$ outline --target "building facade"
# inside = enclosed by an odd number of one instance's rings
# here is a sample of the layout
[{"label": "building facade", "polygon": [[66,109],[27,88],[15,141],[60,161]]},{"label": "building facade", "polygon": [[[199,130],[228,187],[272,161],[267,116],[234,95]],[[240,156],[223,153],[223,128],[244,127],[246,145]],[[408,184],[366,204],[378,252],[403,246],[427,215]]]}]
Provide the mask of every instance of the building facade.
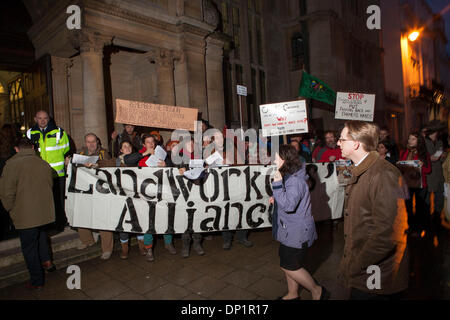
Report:
[{"label": "building facade", "polygon": [[[448,123],[448,97],[450,85],[449,78],[449,59],[445,50],[447,42],[445,35],[444,23],[441,17],[433,13],[425,0],[381,0],[384,59],[384,69],[386,93],[385,97],[387,112],[390,116],[389,124],[398,141],[405,143],[409,132],[419,129],[431,120],[437,119]],[[419,32],[417,39],[408,37],[415,31]]]},{"label": "building facade", "polygon": [[[15,7],[21,15],[28,15],[29,25],[26,33],[33,50],[32,65],[38,65],[41,71],[32,73],[30,64],[18,65],[23,62],[10,57],[10,62],[0,66],[4,79],[2,85],[7,86],[17,80],[11,78],[5,70],[11,69],[23,85],[23,98],[17,96],[19,117],[15,112],[12,100],[9,107],[5,109],[5,122],[15,122],[25,129],[33,123],[34,111],[41,109],[47,109],[58,124],[70,134],[78,149],[82,146],[84,134],[88,132],[96,133],[105,146],[113,130],[122,130],[122,125],[115,123],[115,98],[197,108],[201,117],[217,127],[224,126],[223,55],[224,41],[216,30],[219,23],[219,13],[211,1],[193,0],[123,0],[119,1],[103,0],[48,0],[44,1],[22,0],[19,5],[5,6],[5,11]],[[70,30],[66,23],[72,13],[66,9],[72,5],[77,5],[81,10],[81,29]],[[45,89],[41,97],[35,94],[38,82]],[[171,131],[161,130],[167,140]],[[8,52],[2,51],[4,57],[9,57]]]}]

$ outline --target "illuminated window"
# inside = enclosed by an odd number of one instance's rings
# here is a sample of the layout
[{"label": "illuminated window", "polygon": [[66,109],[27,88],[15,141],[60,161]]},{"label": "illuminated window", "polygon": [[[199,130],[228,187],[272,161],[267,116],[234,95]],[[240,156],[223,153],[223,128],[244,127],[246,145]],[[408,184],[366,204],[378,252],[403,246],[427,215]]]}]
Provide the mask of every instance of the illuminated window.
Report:
[{"label": "illuminated window", "polygon": [[0,93],[5,93],[5,92],[4,88],[2,84],[0,84]]},{"label": "illuminated window", "polygon": [[9,84],[9,96],[10,104],[11,120],[15,123],[24,124],[24,97],[22,85],[22,79],[18,77],[18,79],[10,83]]}]

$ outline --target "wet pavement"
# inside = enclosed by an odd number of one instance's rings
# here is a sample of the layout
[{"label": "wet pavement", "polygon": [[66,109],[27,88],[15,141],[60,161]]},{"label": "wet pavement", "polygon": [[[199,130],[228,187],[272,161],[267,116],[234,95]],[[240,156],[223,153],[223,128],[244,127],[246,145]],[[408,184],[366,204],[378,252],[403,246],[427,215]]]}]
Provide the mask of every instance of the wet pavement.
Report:
[{"label": "wet pavement", "polygon": [[[154,250],[155,262],[148,262],[139,253],[137,246],[132,246],[128,260],[121,260],[117,250],[107,262],[97,258],[77,264],[81,271],[81,289],[68,290],[66,283],[70,275],[63,269],[47,274],[46,285],[42,291],[30,291],[23,283],[0,289],[0,299],[39,300],[59,299],[115,300],[272,300],[284,294],[287,290],[285,278],[279,267],[278,243],[272,239],[271,229],[263,229],[250,232],[249,238],[255,245],[249,249],[234,241],[231,250],[222,250],[223,241],[220,233],[214,233],[211,240],[203,240],[205,256],[199,256],[193,251],[188,259],[180,257],[181,241],[179,234],[174,237],[174,244],[178,251],[177,255],[172,255],[165,250],[162,236],[158,237]],[[433,234],[427,234],[408,240],[411,254],[411,269],[410,288],[404,297],[406,299],[450,299],[450,262],[449,229],[441,228]],[[308,253],[308,269],[315,279],[331,291],[331,299],[342,300],[347,299],[349,293],[337,284],[337,272],[343,248],[343,221],[333,222],[323,222],[317,224],[319,238]],[[300,297],[304,300],[311,300],[311,295],[305,290],[301,290]]]}]

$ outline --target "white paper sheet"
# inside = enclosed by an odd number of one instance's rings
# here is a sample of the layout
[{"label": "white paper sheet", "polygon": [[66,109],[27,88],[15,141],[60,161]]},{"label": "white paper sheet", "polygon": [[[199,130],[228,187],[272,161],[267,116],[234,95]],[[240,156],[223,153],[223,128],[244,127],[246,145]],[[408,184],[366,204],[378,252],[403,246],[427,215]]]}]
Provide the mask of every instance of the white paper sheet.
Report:
[{"label": "white paper sheet", "polygon": [[189,163],[189,168],[203,168],[204,164],[204,160],[202,159],[191,159]]},{"label": "white paper sheet", "polygon": [[189,179],[193,180],[198,179],[203,172],[205,170],[202,168],[194,168],[190,170],[184,172],[184,176]]},{"label": "white paper sheet", "polygon": [[93,164],[97,163],[99,157],[97,156],[87,156],[78,154],[74,154],[72,159],[72,163],[77,164]]},{"label": "white paper sheet", "polygon": [[155,149],[154,154],[149,157],[146,162],[146,165],[149,167],[157,167],[159,161],[164,161],[167,155],[166,151],[162,148],[159,146],[158,145]]}]

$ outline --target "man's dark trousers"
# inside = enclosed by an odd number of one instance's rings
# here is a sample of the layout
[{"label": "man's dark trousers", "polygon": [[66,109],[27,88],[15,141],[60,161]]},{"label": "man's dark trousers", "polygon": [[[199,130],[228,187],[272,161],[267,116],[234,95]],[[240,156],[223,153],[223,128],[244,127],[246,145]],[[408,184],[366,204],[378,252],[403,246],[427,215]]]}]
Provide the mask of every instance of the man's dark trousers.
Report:
[{"label": "man's dark trousers", "polygon": [[55,209],[55,225],[57,231],[63,231],[67,223],[67,218],[66,218],[64,205],[65,199],[65,183],[66,177],[58,177],[53,179],[53,193]]},{"label": "man's dark trousers", "polygon": [[42,266],[43,263],[50,260],[48,248],[47,236],[42,227],[36,227],[34,228],[18,230],[23,256],[30,274],[31,281],[31,285],[36,286],[44,286],[44,274],[45,272]]}]

